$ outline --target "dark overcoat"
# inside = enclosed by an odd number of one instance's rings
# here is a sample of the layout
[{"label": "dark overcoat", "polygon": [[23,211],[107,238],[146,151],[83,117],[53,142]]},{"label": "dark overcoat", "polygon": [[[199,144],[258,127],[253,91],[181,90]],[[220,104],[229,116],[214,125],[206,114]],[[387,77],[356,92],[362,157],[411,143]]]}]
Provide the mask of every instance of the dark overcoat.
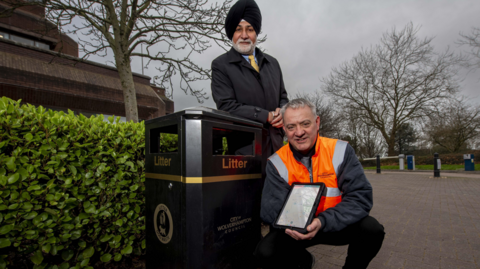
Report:
[{"label": "dark overcoat", "polygon": [[274,111],[288,102],[287,92],[286,92],[280,67],[278,61],[270,55],[263,53],[256,47],[256,57],[260,71],[258,73],[242,56],[242,55],[232,48],[230,51],[217,57],[212,63],[212,95],[218,109],[255,121],[263,123],[269,134],[263,144],[263,154],[269,156],[283,146],[283,142],[284,132],[282,128],[275,128],[267,123],[268,115],[269,111]]}]

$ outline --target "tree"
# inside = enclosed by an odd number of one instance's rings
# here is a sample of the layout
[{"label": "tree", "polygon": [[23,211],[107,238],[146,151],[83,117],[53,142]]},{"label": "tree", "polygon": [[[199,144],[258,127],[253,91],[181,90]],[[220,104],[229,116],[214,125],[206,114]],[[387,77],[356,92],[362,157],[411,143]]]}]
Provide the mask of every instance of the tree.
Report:
[{"label": "tree", "polygon": [[[44,7],[46,12],[46,18],[63,29],[67,26],[74,27],[66,33],[79,33],[90,40],[80,39],[80,51],[84,53],[84,59],[93,54],[105,56],[108,50],[113,52],[115,64],[119,74],[123,91],[127,120],[138,121],[137,105],[133,77],[131,67],[132,57],[144,57],[152,61],[159,61],[162,65],[158,69],[162,74],[157,77],[160,86],[171,90],[172,95],[173,87],[172,77],[177,74],[180,78],[180,87],[183,91],[196,97],[198,101],[202,102],[206,94],[203,90],[197,90],[191,87],[191,82],[210,78],[210,70],[202,68],[190,59],[191,53],[201,53],[211,46],[209,41],[213,40],[220,45],[229,43],[223,31],[225,18],[232,0],[228,0],[208,6],[208,0],[124,0],[120,1],[108,0],[58,0],[36,1],[1,0],[11,6],[4,13],[11,13],[13,9],[28,5],[38,5]],[[145,53],[138,52],[140,45],[144,46]],[[184,52],[182,56],[175,56],[172,52],[176,54]]]},{"label": "tree", "polygon": [[410,154],[415,150],[415,146],[414,144],[417,140],[416,132],[415,131],[414,127],[409,123],[407,122],[400,125],[395,136],[395,149],[398,154]]},{"label": "tree", "polygon": [[383,142],[382,136],[380,135],[378,130],[362,122],[355,111],[350,110],[345,113],[346,117],[344,128],[341,132],[345,135],[340,139],[348,141],[355,151],[357,156],[362,159],[365,158],[374,157],[378,154],[382,155],[384,151]]},{"label": "tree", "polygon": [[297,93],[294,98],[303,98],[308,100],[313,103],[316,109],[316,113],[320,118],[320,123],[319,134],[320,136],[333,138],[338,137],[341,133],[342,127],[342,123],[344,119],[342,115],[337,110],[333,103],[326,101],[323,97],[320,92],[316,91],[312,94],[304,93]]},{"label": "tree", "polygon": [[462,38],[457,43],[461,45],[465,45],[469,46],[470,50],[469,52],[470,54],[473,58],[473,64],[470,65],[475,67],[480,68],[480,28],[474,27],[472,27],[470,34],[459,33]]},{"label": "tree", "polygon": [[388,147],[388,155],[395,155],[395,138],[398,128],[407,121],[414,121],[427,116],[436,105],[440,99],[450,98],[458,89],[456,77],[457,70],[456,66],[463,59],[447,51],[437,54],[431,44],[432,38],[426,38],[422,39],[417,36],[419,30],[410,23],[403,29],[399,31],[395,29],[384,34],[380,41],[380,44],[369,49],[363,49],[350,60],[333,69],[330,75],[321,80],[323,91],[334,99],[346,109],[353,109],[364,123],[375,128],[382,134]]},{"label": "tree", "polygon": [[452,100],[438,111],[430,116],[425,128],[425,131],[430,141],[435,145],[437,145],[445,149],[449,152],[457,152],[466,148],[467,143],[470,141],[474,144],[480,135],[480,106],[473,106],[466,103],[464,98],[457,100]]}]

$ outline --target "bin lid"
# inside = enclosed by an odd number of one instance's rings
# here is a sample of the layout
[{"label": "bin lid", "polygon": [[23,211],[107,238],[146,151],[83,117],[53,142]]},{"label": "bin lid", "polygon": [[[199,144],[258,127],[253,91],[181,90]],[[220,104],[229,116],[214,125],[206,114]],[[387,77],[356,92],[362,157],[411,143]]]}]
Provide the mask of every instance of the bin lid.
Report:
[{"label": "bin lid", "polygon": [[178,117],[184,115],[198,116],[200,118],[213,118],[217,119],[230,121],[236,124],[253,126],[256,127],[263,127],[262,123],[257,122],[237,116],[232,114],[228,112],[202,106],[198,106],[200,107],[195,107],[187,108],[183,110],[164,116],[157,118],[145,121],[146,125],[155,122],[160,119],[164,119],[166,117]]}]

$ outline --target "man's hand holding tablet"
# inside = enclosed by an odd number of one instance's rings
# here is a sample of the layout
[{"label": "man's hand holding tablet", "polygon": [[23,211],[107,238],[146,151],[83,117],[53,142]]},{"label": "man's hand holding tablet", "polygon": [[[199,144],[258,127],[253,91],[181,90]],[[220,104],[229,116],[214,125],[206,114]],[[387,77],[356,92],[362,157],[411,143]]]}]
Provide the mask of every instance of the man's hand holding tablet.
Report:
[{"label": "man's hand holding tablet", "polygon": [[287,234],[296,240],[311,240],[317,233],[320,229],[321,227],[321,223],[319,219],[318,218],[314,218],[312,222],[307,228],[308,233],[306,234],[302,234],[294,230],[286,229],[285,232]]}]

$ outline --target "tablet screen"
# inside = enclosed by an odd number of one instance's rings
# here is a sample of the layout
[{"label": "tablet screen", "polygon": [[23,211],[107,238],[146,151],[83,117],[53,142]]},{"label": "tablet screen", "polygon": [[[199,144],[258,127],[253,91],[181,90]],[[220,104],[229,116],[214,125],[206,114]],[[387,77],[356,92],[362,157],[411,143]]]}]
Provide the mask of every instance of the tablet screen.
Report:
[{"label": "tablet screen", "polygon": [[294,185],[290,195],[277,221],[277,225],[287,226],[301,228],[305,228],[309,217],[313,209],[317,195],[320,190],[320,185]]}]

